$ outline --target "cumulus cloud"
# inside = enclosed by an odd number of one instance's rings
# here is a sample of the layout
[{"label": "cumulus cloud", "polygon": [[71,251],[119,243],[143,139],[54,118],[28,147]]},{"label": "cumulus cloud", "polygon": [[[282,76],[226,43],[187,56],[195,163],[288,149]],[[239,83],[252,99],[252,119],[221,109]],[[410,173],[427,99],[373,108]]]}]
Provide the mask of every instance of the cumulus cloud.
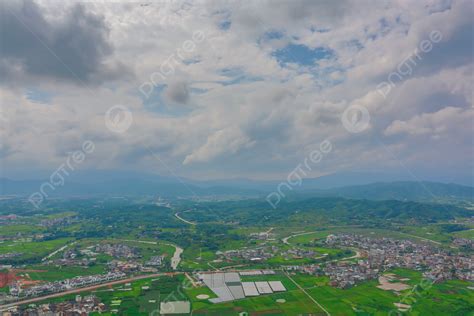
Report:
[{"label": "cumulus cloud", "polygon": [[[406,121],[397,120],[393,122],[385,129],[384,134],[389,136],[401,134],[418,135],[428,135],[428,137],[438,138],[443,136],[449,138],[453,137],[460,132],[465,135],[469,135],[472,124],[474,121],[474,111],[470,108],[465,110],[461,108],[451,107],[448,106],[434,113],[424,113],[415,116]],[[451,129],[452,126],[457,126],[456,130]]]},{"label": "cumulus cloud", "polygon": [[[189,3],[163,2],[142,6],[138,3],[82,3],[65,6],[46,1],[2,2],[0,68],[3,82],[0,91],[8,124],[0,151],[6,170],[53,168],[84,139],[96,141],[96,150],[89,160],[91,168],[115,168],[148,170],[167,173],[161,161],[180,175],[203,178],[244,176],[272,178],[284,177],[326,138],[333,144],[333,152],[308,176],[353,169],[389,169],[400,165],[388,152],[397,153],[404,165],[413,170],[429,167],[434,171],[445,166],[447,156],[434,153],[434,148],[449,154],[454,167],[459,173],[473,167],[470,148],[472,144],[473,71],[472,48],[472,1],[386,2],[362,1],[304,1],[210,2]],[[383,96],[377,88],[435,30],[441,32],[442,39],[412,67],[412,71],[395,82],[389,93]],[[133,123],[126,133],[119,135],[110,132],[104,125],[104,113],[116,103],[125,106],[133,112]],[[351,103],[365,107],[370,115],[370,126],[362,133],[354,134],[346,130],[341,122],[341,114]],[[51,96],[46,103],[32,102],[31,90]],[[148,99],[138,92],[144,82],[151,91]],[[91,84],[87,88],[68,83],[81,81]],[[197,42],[193,36],[198,30],[204,37]],[[135,77],[122,78],[132,68]],[[192,51],[184,51],[190,42],[194,42]],[[291,56],[296,46],[302,55]],[[168,61],[164,75],[162,66]],[[56,54],[51,53],[42,42]]]},{"label": "cumulus cloud", "polygon": [[185,157],[183,164],[188,164],[194,162],[208,162],[224,154],[235,154],[240,150],[246,148],[250,148],[256,143],[250,140],[239,128],[227,128],[218,131],[209,136],[206,143],[190,154]]},{"label": "cumulus cloud", "polygon": [[67,8],[60,17],[46,17],[45,9],[41,7],[33,1],[21,0],[17,1],[3,1],[0,5],[0,19],[2,23],[0,30],[0,37],[2,41],[0,52],[0,69],[3,80],[16,78],[20,79],[25,75],[63,79],[79,82],[102,81],[106,78],[110,79],[127,71],[125,66],[118,64],[106,64],[105,59],[113,53],[113,46],[108,40],[109,30],[102,17],[87,11],[86,7],[79,3]]}]

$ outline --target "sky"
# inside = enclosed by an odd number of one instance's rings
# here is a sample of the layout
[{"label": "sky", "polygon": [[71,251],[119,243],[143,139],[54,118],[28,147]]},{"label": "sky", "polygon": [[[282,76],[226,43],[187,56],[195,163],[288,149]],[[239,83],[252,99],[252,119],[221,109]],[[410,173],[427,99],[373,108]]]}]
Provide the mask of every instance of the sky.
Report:
[{"label": "sky", "polygon": [[[201,179],[235,178],[280,179],[299,166],[306,164],[305,177],[351,171],[409,173],[415,179],[441,179],[448,182],[472,182],[473,176],[473,1],[280,1],[43,1],[13,1],[0,2],[0,155],[2,176],[13,178],[33,178],[53,172],[70,160],[72,154],[82,151],[84,158],[75,162],[74,170],[124,170]],[[322,154],[313,160],[316,151]]]}]

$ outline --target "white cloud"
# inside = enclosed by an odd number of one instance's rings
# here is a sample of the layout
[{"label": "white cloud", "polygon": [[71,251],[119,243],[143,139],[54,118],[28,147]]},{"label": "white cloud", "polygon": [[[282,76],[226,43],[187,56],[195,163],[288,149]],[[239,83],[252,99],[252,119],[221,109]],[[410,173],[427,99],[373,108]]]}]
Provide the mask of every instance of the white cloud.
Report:
[{"label": "white cloud", "polygon": [[[83,3],[88,15],[104,16],[103,22],[109,31],[107,41],[114,53],[101,55],[103,65],[122,63],[128,70],[124,76],[104,76],[88,85],[64,82],[41,76],[10,78],[1,87],[3,111],[8,118],[8,129],[2,133],[0,152],[5,169],[9,172],[23,168],[54,168],[67,152],[88,138],[96,142],[96,149],[87,166],[91,168],[116,168],[166,171],[153,154],[178,173],[186,176],[213,177],[253,176],[276,177],[286,173],[324,139],[330,139],[334,146],[331,156],[315,174],[371,166],[379,168],[392,167],[394,162],[385,162],[386,151],[375,139],[380,138],[390,150],[401,152],[411,168],[417,168],[432,150],[419,142],[436,142],[457,157],[458,168],[469,168],[473,166],[466,154],[473,127],[467,120],[472,117],[472,52],[462,46],[462,36],[472,34],[472,4],[468,1],[453,1],[451,6],[443,5],[444,1],[410,1],[392,2],[352,1],[343,2],[287,1],[277,5],[270,1],[246,2],[211,2],[186,4],[179,2],[163,2],[142,6],[138,2],[118,3]],[[398,82],[386,99],[375,88],[434,30],[439,30],[444,38],[417,66],[413,74]],[[306,45],[311,48],[326,47],[333,52],[332,56],[311,67],[295,64],[284,68],[271,53],[290,42]],[[339,117],[348,105],[356,103],[366,107],[371,114],[371,128],[360,135],[349,134],[343,127]],[[105,127],[103,117],[108,108],[116,104],[127,106],[133,113],[134,122],[124,135],[114,135]],[[67,9],[55,2],[41,1],[39,6],[50,23],[66,18]],[[48,104],[36,104],[24,97],[25,91],[33,87],[54,94]],[[145,82],[151,82],[152,77],[159,92],[145,101],[138,88]],[[205,36],[191,52],[183,52],[183,44],[192,39],[195,31],[202,31]],[[172,73],[165,76],[155,75],[170,56],[174,57]],[[466,140],[454,148],[445,139],[461,136]],[[262,41],[267,32],[282,34],[282,39]],[[159,105],[163,103],[182,110],[165,112]],[[433,168],[445,158],[432,156]],[[228,29],[218,27],[224,21],[231,22]]]},{"label": "white cloud", "polygon": [[218,131],[209,136],[206,143],[192,153],[186,156],[182,164],[188,164],[194,162],[208,162],[224,154],[234,154],[244,148],[249,148],[255,145],[255,141],[251,141],[239,128],[226,128]]},{"label": "white cloud", "polygon": [[[461,108],[451,107],[446,107],[434,113],[424,113],[415,116],[406,121],[396,120],[393,122],[385,129],[384,134],[389,136],[401,134],[406,134],[420,136],[422,135],[434,138],[441,138],[441,137],[450,139],[457,136],[460,131],[461,134],[468,133],[474,120],[474,111],[470,108],[465,110]],[[456,130],[451,129],[452,126],[457,126]]]}]

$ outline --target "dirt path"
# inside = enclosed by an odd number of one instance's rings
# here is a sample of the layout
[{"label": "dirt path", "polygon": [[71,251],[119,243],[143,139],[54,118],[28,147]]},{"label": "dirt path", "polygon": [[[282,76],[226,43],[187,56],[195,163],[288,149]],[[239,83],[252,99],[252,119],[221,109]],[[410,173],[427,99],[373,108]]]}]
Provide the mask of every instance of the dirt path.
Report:
[{"label": "dirt path", "polygon": [[190,273],[185,272],[185,275],[191,283],[192,283],[193,287],[198,287],[198,285],[195,281],[189,274]]},{"label": "dirt path", "polygon": [[416,238],[426,241],[437,244],[438,245],[442,245],[442,243],[429,239],[422,237],[406,233],[400,232],[402,234]]},{"label": "dirt path", "polygon": [[209,262],[208,261],[207,265],[216,271],[220,271],[221,270],[215,267]]},{"label": "dirt path", "polygon": [[330,316],[330,313],[319,303],[308,293],[307,293],[305,289],[298,284],[287,272],[285,272],[286,276],[306,295],[322,310],[326,313],[326,315]]},{"label": "dirt path", "polygon": [[74,242],[67,244],[56,250],[51,253],[45,257],[40,260],[43,262],[50,258],[58,253],[63,251],[70,246],[75,244],[78,241],[74,241]]}]

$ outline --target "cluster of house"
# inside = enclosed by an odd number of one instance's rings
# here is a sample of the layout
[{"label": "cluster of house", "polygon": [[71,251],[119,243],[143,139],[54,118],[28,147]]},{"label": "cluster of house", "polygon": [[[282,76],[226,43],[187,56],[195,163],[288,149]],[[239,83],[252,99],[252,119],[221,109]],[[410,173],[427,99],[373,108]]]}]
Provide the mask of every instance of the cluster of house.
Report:
[{"label": "cluster of house", "polygon": [[258,262],[266,260],[273,257],[279,250],[279,248],[275,246],[256,246],[258,247],[250,248],[246,247],[241,249],[235,250],[229,250],[224,252],[220,251],[217,251],[216,254],[220,259],[229,261],[237,259],[254,262]]},{"label": "cluster of house", "polygon": [[142,257],[141,256],[137,248],[132,247],[122,244],[97,244],[78,250],[73,248],[66,250],[63,254],[62,258],[47,261],[46,264],[62,266],[82,266],[87,267],[93,264],[97,261],[97,256],[101,253],[107,254],[115,258],[107,263],[108,271],[116,273],[149,272],[153,273],[159,270],[156,268],[163,266],[165,261],[165,257],[161,255],[152,256],[152,257],[144,263],[137,260]]},{"label": "cluster of house", "polygon": [[10,295],[18,297],[32,297],[44,294],[60,292],[77,288],[83,287],[89,285],[102,283],[110,281],[124,278],[126,274],[119,272],[109,272],[109,273],[100,275],[80,276],[69,279],[58,281],[45,283],[25,288],[21,287],[20,283],[16,282],[10,285]]},{"label": "cluster of house", "polygon": [[267,240],[269,241],[276,240],[276,235],[270,232],[271,231],[268,231],[264,232],[252,233],[249,235],[250,239],[263,240]]},{"label": "cluster of house", "polygon": [[376,267],[371,267],[369,263],[365,260],[360,260],[356,263],[346,261],[336,262],[332,262],[326,265],[323,269],[324,274],[330,277],[330,285],[336,287],[342,288],[346,288],[350,287],[359,282],[363,281],[377,278],[382,270]]},{"label": "cluster of house", "polygon": [[78,253],[73,249],[69,249],[65,251],[64,252],[62,258],[51,260],[46,261],[45,264],[51,265],[64,266],[78,266],[87,267],[96,262],[96,258],[82,257],[78,257]]},{"label": "cluster of house", "polygon": [[295,259],[310,258],[315,258],[318,253],[312,250],[306,249],[296,248],[292,248],[288,250],[281,253],[283,257]]},{"label": "cluster of house", "polygon": [[40,225],[45,227],[64,226],[69,225],[73,223],[78,221],[78,218],[76,217],[56,217],[58,218],[45,219],[40,222]]},{"label": "cluster of house", "polygon": [[302,266],[288,267],[288,269],[298,270],[312,274],[329,276],[332,286],[347,288],[358,282],[379,277],[383,271],[398,267],[406,268],[424,271],[424,277],[436,282],[448,279],[474,280],[474,257],[461,253],[453,253],[425,244],[419,244],[406,240],[397,240],[389,238],[371,238],[363,236],[350,234],[328,235],[326,242],[329,246],[351,247],[359,249],[364,258],[356,261],[333,261],[321,264]]},{"label": "cluster of house", "polygon": [[0,222],[4,222],[16,220],[19,216],[15,214],[11,214],[7,215],[1,215],[0,218]]},{"label": "cluster of house", "polygon": [[96,253],[103,253],[111,256],[115,258],[135,258],[139,257],[139,252],[137,248],[131,247],[124,244],[97,244],[94,249]]},{"label": "cluster of house", "polygon": [[148,261],[144,264],[133,260],[128,261],[116,260],[112,260],[107,263],[108,270],[113,272],[130,273],[138,272],[153,273],[157,272],[158,270],[157,268],[162,265],[164,261],[162,256],[156,256],[156,258]]},{"label": "cluster of house", "polygon": [[328,236],[327,243],[331,245],[337,244],[343,246],[355,247],[367,251],[368,255],[368,262],[371,267],[378,267],[386,269],[397,267],[401,267],[422,270],[426,270],[425,276],[435,280],[442,280],[456,278],[463,280],[474,280],[474,275],[472,267],[474,266],[474,257],[463,253],[455,252],[449,252],[437,247],[426,244],[417,243],[407,240],[397,240],[390,238],[372,238],[356,235],[341,234],[336,236],[332,235]]},{"label": "cluster of house", "polygon": [[22,254],[23,253],[15,252],[12,252],[8,253],[0,254],[0,260],[5,259],[9,259],[21,256]]},{"label": "cluster of house", "polygon": [[33,305],[14,307],[7,311],[3,312],[2,316],[20,316],[45,315],[52,316],[75,315],[88,315],[95,312],[100,313],[106,311],[106,305],[100,302],[99,298],[94,295],[83,296],[77,295],[74,301],[73,300],[57,303],[42,304],[37,306]]},{"label": "cluster of house", "polygon": [[146,263],[145,261],[145,266],[150,266],[155,267],[162,266],[164,262],[164,256],[160,255],[161,256],[152,256]]},{"label": "cluster of house", "polygon": [[455,238],[452,243],[456,246],[459,247],[465,248],[470,250],[474,250],[474,241],[473,239],[461,238]]}]

